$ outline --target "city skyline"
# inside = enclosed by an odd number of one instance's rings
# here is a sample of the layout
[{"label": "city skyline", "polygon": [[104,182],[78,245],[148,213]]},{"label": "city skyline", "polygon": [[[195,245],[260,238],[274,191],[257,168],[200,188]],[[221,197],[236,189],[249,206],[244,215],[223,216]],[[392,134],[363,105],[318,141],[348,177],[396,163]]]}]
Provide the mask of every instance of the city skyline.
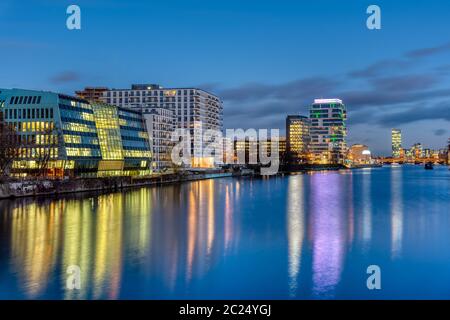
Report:
[{"label": "city skyline", "polygon": [[[396,127],[404,132],[403,141],[406,146],[419,142],[433,150],[446,147],[450,117],[448,85],[450,70],[447,60],[450,48],[443,21],[448,20],[448,4],[429,5],[426,1],[418,1],[413,8],[379,0],[383,15],[383,30],[371,31],[365,28],[367,2],[354,4],[317,1],[313,4],[284,2],[276,7],[269,1],[241,3],[235,0],[220,4],[197,1],[186,4],[176,1],[169,3],[150,3],[103,1],[93,3],[77,1],[82,11],[82,30],[70,31],[65,28],[67,2],[38,1],[33,4],[4,1],[0,6],[1,25],[8,35],[2,35],[2,58],[8,62],[0,79],[0,87],[37,89],[74,94],[75,90],[88,86],[127,87],[131,83],[159,83],[165,87],[201,87],[224,99],[224,128],[246,128],[250,122],[255,128],[280,128],[284,135],[285,114],[307,115],[310,102],[316,98],[337,97],[345,101],[349,115],[349,129],[348,144],[362,143],[368,145],[377,156],[391,154],[390,129]],[[416,23],[423,17],[433,16],[426,24]],[[317,21],[328,21],[317,28],[310,28]],[[25,10],[34,13],[21,18]],[[412,39],[405,37],[412,32],[416,35]],[[164,49],[157,45],[162,40],[165,44]]]}]

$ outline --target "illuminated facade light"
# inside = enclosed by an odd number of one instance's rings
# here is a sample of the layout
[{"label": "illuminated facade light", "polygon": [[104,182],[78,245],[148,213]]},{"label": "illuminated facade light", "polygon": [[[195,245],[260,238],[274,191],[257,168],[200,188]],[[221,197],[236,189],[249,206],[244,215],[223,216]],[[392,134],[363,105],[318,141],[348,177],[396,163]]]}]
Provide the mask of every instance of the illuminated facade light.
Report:
[{"label": "illuminated facade light", "polygon": [[339,104],[343,104],[343,101],[340,99],[315,99],[314,102],[314,104],[334,104],[332,103]]}]

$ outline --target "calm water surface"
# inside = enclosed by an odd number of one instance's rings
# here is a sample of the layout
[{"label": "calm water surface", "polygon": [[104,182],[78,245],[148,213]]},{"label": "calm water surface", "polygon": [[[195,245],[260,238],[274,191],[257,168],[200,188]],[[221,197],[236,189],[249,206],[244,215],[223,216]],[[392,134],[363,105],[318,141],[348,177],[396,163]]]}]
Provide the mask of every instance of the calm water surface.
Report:
[{"label": "calm water surface", "polygon": [[[237,179],[229,178],[188,183],[176,186],[144,188],[121,193],[68,196],[60,199],[24,199],[0,201],[0,299],[177,299],[181,298],[208,299],[219,298],[322,299],[345,298],[359,299],[424,298],[450,298],[450,172],[446,166],[428,172],[419,166],[406,166],[402,168],[388,168],[321,173],[264,179]],[[366,267],[373,264],[379,265],[382,273],[382,290],[369,292],[366,287]],[[66,290],[67,268],[71,265],[79,265],[82,271],[82,288],[78,291]]]}]

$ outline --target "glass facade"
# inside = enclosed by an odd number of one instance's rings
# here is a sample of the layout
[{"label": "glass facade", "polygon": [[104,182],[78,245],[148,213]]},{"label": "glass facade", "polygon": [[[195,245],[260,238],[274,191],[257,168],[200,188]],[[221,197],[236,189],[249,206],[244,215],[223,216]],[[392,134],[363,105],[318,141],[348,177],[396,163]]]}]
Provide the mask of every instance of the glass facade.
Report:
[{"label": "glass facade", "polygon": [[96,126],[94,119],[93,109],[89,102],[85,100],[58,94],[58,106],[56,114],[60,120],[60,128],[62,129],[63,139],[62,157],[69,161],[65,169],[70,175],[95,176],[97,171],[98,163],[102,158]]},{"label": "glass facade", "polygon": [[3,118],[16,132],[16,142],[15,158],[12,164],[12,174],[18,176],[28,176],[32,175],[57,177],[72,176],[94,177],[108,175],[141,175],[150,174],[149,165],[151,161],[151,154],[146,131],[141,113],[139,112],[102,104],[92,103],[86,100],[50,92],[14,89],[0,89],[0,101],[3,101]]}]

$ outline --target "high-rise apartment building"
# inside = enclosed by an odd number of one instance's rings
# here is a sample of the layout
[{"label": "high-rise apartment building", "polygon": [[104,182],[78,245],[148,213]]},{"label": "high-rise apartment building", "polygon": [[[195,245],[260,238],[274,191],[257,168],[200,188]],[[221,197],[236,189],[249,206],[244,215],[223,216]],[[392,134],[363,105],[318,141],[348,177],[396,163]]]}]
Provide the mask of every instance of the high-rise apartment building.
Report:
[{"label": "high-rise apartment building", "polygon": [[310,141],[310,121],[308,117],[297,115],[288,115],[286,119],[286,161],[290,164],[301,164],[307,162],[308,149]]},{"label": "high-rise apartment building", "polygon": [[41,175],[60,177],[67,176],[80,176],[87,177],[133,175],[145,175],[150,174],[151,153],[147,133],[141,112],[121,107],[113,106],[56,93],[30,90],[14,89],[0,89],[0,99],[3,103],[2,111],[5,123],[9,125],[14,133],[15,145],[13,152],[14,156],[11,168],[11,174],[16,176]]},{"label": "high-rise apartment building", "polygon": [[[129,89],[113,89],[103,92],[102,100],[106,103],[119,106],[141,109],[146,119],[152,118],[156,110],[166,109],[172,112],[174,129],[185,129],[190,136],[191,144],[192,167],[214,167],[214,157],[203,155],[203,151],[208,142],[203,140],[203,145],[201,149],[194,143],[194,137],[206,132],[208,130],[223,131],[223,104],[219,97],[202,89],[194,88],[164,88],[158,85],[152,84],[135,84]],[[161,139],[153,139],[153,148],[164,149],[163,145],[157,143],[167,143]],[[152,127],[147,127],[150,137],[152,137]],[[165,164],[161,162],[156,166],[161,169]],[[153,121],[146,121],[153,125],[160,126]],[[166,120],[166,116],[160,118]]]},{"label": "high-rise apartment building", "polygon": [[344,164],[347,148],[346,142],[347,130],[346,123],[347,117],[346,108],[341,99],[316,99],[310,108],[310,119],[311,123],[310,130],[311,141],[309,150],[311,154],[314,163],[323,164]]},{"label": "high-rise apartment building", "polygon": [[397,129],[392,129],[391,135],[392,147],[392,157],[395,158],[399,158],[401,157],[402,141],[402,135],[401,130]]}]

